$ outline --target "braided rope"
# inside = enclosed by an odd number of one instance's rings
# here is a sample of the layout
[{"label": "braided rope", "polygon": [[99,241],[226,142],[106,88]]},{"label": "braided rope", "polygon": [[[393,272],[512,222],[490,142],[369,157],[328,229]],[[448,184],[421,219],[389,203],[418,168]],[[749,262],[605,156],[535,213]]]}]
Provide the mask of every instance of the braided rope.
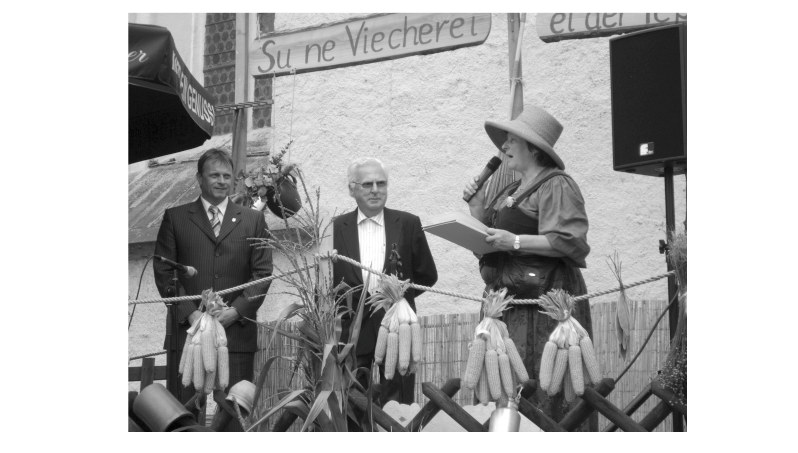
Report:
[{"label": "braided rope", "polygon": [[[609,294],[633,287],[653,282],[676,274],[674,270],[666,273],[614,288],[582,295],[574,298],[575,302]],[[275,275],[217,292],[217,294],[222,295],[255,285],[309,269],[317,266],[316,263],[281,274]],[[338,254],[335,249],[325,254],[316,254],[315,257],[335,260],[340,259],[368,272],[383,277],[387,275],[362,264],[348,257]],[[410,287],[418,290],[431,292],[473,301],[482,302],[482,298],[410,283]],[[201,295],[185,296],[171,298],[149,299],[138,301],[129,301],[129,305],[156,303],[166,303],[201,299]],[[526,305],[539,304],[542,299],[512,299],[510,305]]]},{"label": "braided rope", "polygon": [[[617,292],[629,288],[649,283],[675,274],[675,270],[615,288],[575,297],[574,302]],[[315,263],[298,269],[251,282],[217,292],[221,295],[288,275],[316,267]],[[323,254],[316,254],[315,258],[340,259],[373,274],[381,276],[387,275],[368,267],[346,256],[338,255],[336,250]],[[453,297],[480,302],[484,299],[411,283],[410,287],[424,291],[428,291]],[[201,296],[185,296],[173,298],[157,299],[129,302],[130,305],[165,302],[169,301],[174,302],[185,300],[201,299]],[[542,299],[519,299],[509,302],[514,305],[524,305],[539,304]],[[145,354],[137,356],[129,357],[129,361],[166,354],[166,350],[158,352]],[[237,415],[243,427],[247,424],[237,409]],[[247,318],[249,321],[258,322]]]},{"label": "braided rope", "polygon": [[[314,263],[307,266],[283,273],[284,274],[274,275],[227,289],[216,292],[220,296],[252,286],[264,283],[279,278],[306,270],[318,266]],[[148,299],[131,301],[133,300],[129,300],[129,305],[147,304],[156,303],[171,303],[194,300],[201,300],[202,296],[200,295],[195,295],[191,296],[184,296],[169,298]]]},{"label": "braided rope", "polygon": [[[675,270],[662,274],[629,284],[625,284],[621,287],[596,292],[580,296],[574,298],[575,302],[612,293],[618,291],[652,282],[675,274]],[[428,291],[469,300],[478,301],[480,302],[484,299],[466,295],[415,284],[411,283],[410,287],[424,291]],[[350,258],[340,255],[334,251],[327,255],[335,259],[340,259],[362,269],[366,270],[373,274],[384,276],[386,275],[368,267]],[[512,299],[509,304],[518,305],[540,304],[541,299]]]},{"label": "braided rope", "polygon": [[154,353],[150,353],[142,355],[131,357],[128,360],[130,361],[138,359],[141,359],[154,356],[166,354],[168,352],[166,350]]},{"label": "braided rope", "polygon": [[[611,289],[588,294],[586,295],[575,297],[574,300],[575,302],[612,293],[621,291],[623,289],[627,289],[635,286],[639,286],[645,284],[667,277],[676,275],[675,271],[671,271],[666,273],[655,276],[629,284],[625,284],[616,288]],[[526,301],[522,302],[526,304]]]},{"label": "braided rope", "polygon": [[[454,297],[477,301],[482,301],[482,298],[476,298],[472,296],[446,291],[411,283],[410,287],[424,291],[429,291]],[[333,258],[342,260],[362,269],[366,270],[371,273],[383,277],[387,275],[363,265],[360,263],[347,257],[338,254],[334,250],[331,255]]]}]

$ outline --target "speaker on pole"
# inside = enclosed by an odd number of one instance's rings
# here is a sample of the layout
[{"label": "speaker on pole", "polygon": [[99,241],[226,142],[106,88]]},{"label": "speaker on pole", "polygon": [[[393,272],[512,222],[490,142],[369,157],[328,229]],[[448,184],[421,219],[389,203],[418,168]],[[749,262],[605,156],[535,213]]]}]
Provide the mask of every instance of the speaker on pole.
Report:
[{"label": "speaker on pole", "polygon": [[651,176],[664,176],[666,168],[671,168],[674,174],[685,174],[687,165],[686,140],[686,57],[687,25],[683,24],[658,27],[620,36],[610,39],[611,96],[612,112],[613,170]]}]

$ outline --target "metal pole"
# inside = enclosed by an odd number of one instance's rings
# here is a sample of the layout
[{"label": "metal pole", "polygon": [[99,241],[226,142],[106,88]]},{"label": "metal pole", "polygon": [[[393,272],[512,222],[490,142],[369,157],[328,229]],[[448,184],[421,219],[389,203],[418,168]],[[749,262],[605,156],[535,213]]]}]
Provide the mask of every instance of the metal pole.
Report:
[{"label": "metal pole", "polygon": [[[177,317],[177,303],[166,304],[172,321],[168,324],[166,336],[169,338],[169,350],[167,354],[167,389],[176,399],[180,400],[179,395],[178,365],[179,361],[179,357],[177,357],[178,345],[179,327]],[[175,268],[173,271],[174,292],[174,296],[178,297],[178,272]]]},{"label": "metal pole", "polygon": [[[674,192],[673,167],[665,167],[665,198],[666,220],[666,242],[669,242],[675,229],[675,209]],[[669,312],[670,332],[670,337],[672,340],[675,334],[678,321],[679,308],[678,300],[671,308]],[[677,291],[676,277],[672,275],[668,277],[668,301],[672,300]],[[672,271],[673,267],[668,257],[669,251],[666,251],[666,262],[668,271]]]},{"label": "metal pole", "polygon": [[523,110],[523,87],[519,82],[521,75],[521,52],[526,13],[518,14],[513,14],[512,20],[518,20],[517,32],[515,37],[510,36],[510,47],[515,46],[515,54],[510,65],[511,89],[509,118],[511,120],[515,119]]},{"label": "metal pole", "polygon": [[[665,198],[666,220],[666,243],[670,240],[671,236],[675,230],[675,209],[674,192],[673,167],[665,167]],[[677,328],[679,313],[679,303],[678,299],[671,307],[669,311],[670,335],[672,341]],[[668,277],[668,300],[672,301],[677,292],[677,288],[676,277],[672,275]],[[684,428],[682,415],[675,411],[673,413],[673,432],[684,432]],[[667,269],[669,272],[673,270],[673,266],[668,258],[670,251],[666,249],[666,259]]]},{"label": "metal pole", "polygon": [[[507,17],[508,23],[508,63],[511,93],[510,104],[510,120],[515,119],[523,109],[523,85],[517,84],[514,80],[522,78],[522,68],[521,49],[525,16],[518,13],[508,13]],[[509,183],[515,180],[515,173],[502,164],[489,180],[486,189],[485,203],[493,199],[497,193]],[[496,155],[504,162],[504,154],[497,150]]]},{"label": "metal pole", "polygon": [[[248,88],[250,79],[248,71],[248,45],[249,13],[236,13],[235,58],[235,103],[241,103],[250,101]],[[248,128],[248,109],[243,107],[235,109],[234,126],[232,136],[232,157],[234,164],[234,178],[238,178],[240,172],[246,173],[247,136]],[[233,195],[243,189],[243,178],[240,184],[231,184],[229,195]]]},{"label": "metal pole", "polygon": [[[238,178],[240,172],[246,174],[247,134],[247,119],[246,108],[235,108],[234,125],[232,139],[232,158],[234,166],[233,170],[234,178]],[[231,184],[229,191],[229,195],[233,195],[243,189],[243,179],[237,184]]]}]

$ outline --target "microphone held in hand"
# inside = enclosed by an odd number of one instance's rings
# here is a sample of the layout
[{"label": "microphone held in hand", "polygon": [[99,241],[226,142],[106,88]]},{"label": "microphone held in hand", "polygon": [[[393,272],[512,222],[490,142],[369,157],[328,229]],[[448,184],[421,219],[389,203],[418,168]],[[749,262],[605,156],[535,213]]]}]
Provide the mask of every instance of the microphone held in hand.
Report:
[{"label": "microphone held in hand", "polygon": [[477,189],[475,193],[468,196],[464,196],[463,199],[464,201],[469,202],[473,197],[481,188],[484,184],[489,178],[498,168],[501,165],[502,161],[498,156],[494,156],[489,162],[483,170],[478,179],[477,184]]},{"label": "microphone held in hand", "polygon": [[173,268],[178,270],[182,272],[187,278],[191,278],[197,273],[196,269],[190,266],[186,266],[157,255],[153,255],[153,259],[157,259]]}]

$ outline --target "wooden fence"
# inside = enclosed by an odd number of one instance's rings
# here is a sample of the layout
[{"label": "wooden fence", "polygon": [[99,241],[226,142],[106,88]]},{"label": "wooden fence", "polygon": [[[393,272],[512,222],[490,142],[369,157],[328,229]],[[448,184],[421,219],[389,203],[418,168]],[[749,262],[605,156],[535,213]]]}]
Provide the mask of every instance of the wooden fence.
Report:
[{"label": "wooden fence", "polygon": [[[424,362],[417,372],[415,401],[423,406],[427,401],[421,390],[422,382],[430,382],[439,387],[452,377],[460,377],[465,367],[468,355],[468,345],[480,320],[478,313],[446,314],[419,317],[424,344]],[[615,302],[597,303],[591,307],[593,326],[593,338],[603,376],[616,378],[636,353],[666,305],[665,301],[655,300],[651,301],[630,301],[633,321],[630,350],[625,361],[619,357],[614,322]],[[289,360],[277,359],[272,365],[258,404],[258,408],[270,408],[284,395],[307,384],[299,370],[295,370],[291,362],[297,355],[297,342],[278,334],[268,351],[264,350],[270,331],[261,326],[259,334],[260,350],[256,355],[255,368],[257,375],[265,360],[273,356],[285,357]],[[617,384],[607,399],[622,410],[656,376],[667,355],[669,343],[668,320],[666,315],[660,323],[644,351],[633,366]],[[453,399],[462,406],[471,405],[473,400],[473,390],[461,389]],[[656,405],[656,399],[652,398],[632,416],[638,422]],[[669,418],[658,427],[655,431],[671,431],[673,421]],[[298,333],[294,323],[286,322],[280,328],[292,333]],[[602,429],[610,422],[600,414],[598,427]],[[266,431],[278,419],[279,413],[261,428]],[[296,422],[291,431],[299,430]]]},{"label": "wooden fence", "polygon": [[[625,360],[619,357],[619,347],[615,332],[614,316],[615,312],[615,302],[594,304],[591,308],[594,341],[597,354],[603,376],[615,379],[637,353],[654,324],[667,305],[666,300],[630,301],[633,325],[630,342],[630,349]],[[617,382],[614,390],[607,398],[614,406],[624,409],[657,374],[665,362],[669,348],[669,326],[668,315],[664,315],[641,355],[621,380]],[[632,415],[632,419],[638,422],[659,402],[657,398],[651,398]],[[653,431],[672,431],[672,419],[670,416]],[[599,429],[603,429],[610,422],[600,414],[599,419]]]}]

